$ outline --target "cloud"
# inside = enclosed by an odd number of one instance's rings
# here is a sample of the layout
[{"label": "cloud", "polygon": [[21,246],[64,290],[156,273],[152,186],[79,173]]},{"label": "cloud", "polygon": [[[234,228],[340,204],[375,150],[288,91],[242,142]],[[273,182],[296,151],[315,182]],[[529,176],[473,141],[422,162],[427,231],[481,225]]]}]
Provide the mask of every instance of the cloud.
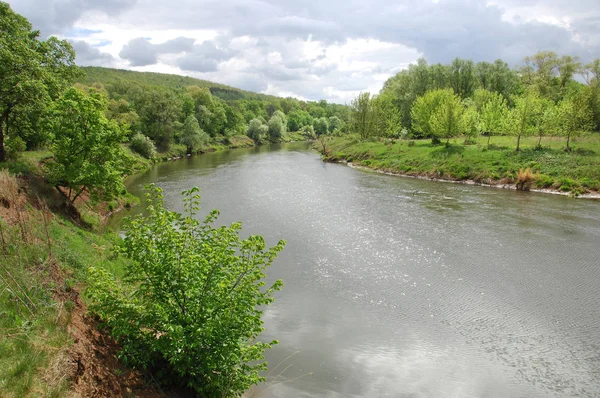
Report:
[{"label": "cloud", "polygon": [[[142,3],[135,0],[19,0],[14,2],[14,9],[30,18],[36,28],[93,45],[108,43],[102,49],[112,55],[117,66],[135,69],[180,73],[254,90],[344,102],[361,90],[378,91],[384,80],[423,55],[429,62],[447,63],[457,56],[478,61],[493,61],[500,57],[516,67],[525,56],[541,50],[553,50],[560,54],[578,55],[585,63],[600,55],[600,8],[597,0],[487,0],[425,0],[417,2],[402,0],[391,2],[387,0],[337,0],[319,1],[297,0],[179,0],[176,6],[166,0],[146,0]],[[82,62],[102,62],[102,55],[83,47]]]},{"label": "cloud", "polygon": [[188,51],[192,49],[195,39],[192,38],[180,37],[158,44],[152,44],[147,38],[139,37],[129,41],[122,49],[118,55],[129,62],[131,66],[146,66],[158,63],[158,56],[164,54],[176,54]]},{"label": "cloud", "polygon": [[76,63],[80,65],[97,66],[103,66],[107,67],[114,66],[115,58],[110,54],[101,51],[97,48],[84,41],[70,41],[71,44],[76,53]]},{"label": "cloud", "polygon": [[75,22],[85,14],[92,12],[99,12],[109,16],[114,17],[137,4],[137,0],[19,0],[9,2],[14,11],[26,16],[32,23],[36,29],[40,30],[43,37],[63,33],[65,29],[71,28]]}]

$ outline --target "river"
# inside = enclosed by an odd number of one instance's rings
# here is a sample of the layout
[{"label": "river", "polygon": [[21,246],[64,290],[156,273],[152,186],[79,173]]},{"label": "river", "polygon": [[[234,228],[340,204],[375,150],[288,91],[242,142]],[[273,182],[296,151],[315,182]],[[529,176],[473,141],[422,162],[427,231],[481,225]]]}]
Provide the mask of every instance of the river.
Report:
[{"label": "river", "polygon": [[218,223],[243,222],[245,235],[260,233],[272,244],[282,237],[289,243],[268,272],[269,280],[283,279],[285,286],[264,314],[266,340],[277,338],[281,343],[267,353],[271,369],[270,381],[250,392],[251,397],[599,397],[600,389],[600,202],[559,196],[435,182],[383,175],[321,162],[318,155],[307,150],[306,142],[279,146],[232,150],[160,164],[128,181],[129,191],[141,197],[143,184],[153,182],[164,189],[167,208],[182,210],[181,191],[200,186],[204,212],[216,207],[222,213]]}]

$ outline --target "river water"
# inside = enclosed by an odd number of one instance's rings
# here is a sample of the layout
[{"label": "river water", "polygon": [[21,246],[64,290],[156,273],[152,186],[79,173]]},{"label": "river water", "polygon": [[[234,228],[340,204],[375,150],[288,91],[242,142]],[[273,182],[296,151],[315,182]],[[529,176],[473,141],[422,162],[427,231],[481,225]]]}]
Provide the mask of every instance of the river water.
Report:
[{"label": "river water", "polygon": [[216,207],[222,213],[218,223],[244,222],[244,235],[260,233],[272,244],[282,237],[289,243],[269,271],[269,280],[282,279],[286,285],[266,311],[264,339],[278,339],[281,343],[267,353],[271,371],[268,383],[250,391],[250,396],[279,397],[600,397],[600,202],[549,195],[426,181],[378,174],[321,162],[318,155],[307,150],[305,142],[283,146],[232,150],[161,164],[129,181],[129,190],[141,197],[143,184],[153,182],[164,189],[167,208],[182,210],[181,191],[200,186],[204,212]]}]

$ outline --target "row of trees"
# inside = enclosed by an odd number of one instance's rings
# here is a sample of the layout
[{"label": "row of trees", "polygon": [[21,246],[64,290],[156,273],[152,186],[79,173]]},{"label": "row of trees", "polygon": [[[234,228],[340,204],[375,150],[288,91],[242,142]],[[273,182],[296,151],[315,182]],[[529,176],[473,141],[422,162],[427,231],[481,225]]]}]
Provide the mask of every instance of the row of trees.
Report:
[{"label": "row of trees", "polygon": [[[340,130],[350,117],[346,106],[330,104],[325,101],[307,102],[291,98],[280,98],[265,96],[261,99],[251,98],[240,98],[227,101],[218,96],[223,94],[223,90],[215,90],[215,95],[210,88],[191,85],[184,87],[171,87],[160,85],[149,86],[133,80],[109,79],[110,71],[100,76],[106,77],[106,81],[90,84],[109,98],[109,117],[117,121],[128,130],[128,138],[140,134],[147,135],[154,143],[159,151],[167,151],[173,143],[185,143],[190,151],[199,145],[188,145],[192,143],[204,143],[210,140],[222,140],[233,136],[246,134],[257,141],[280,141],[284,132],[307,131],[306,126],[317,126],[319,120],[326,118],[328,122],[326,129],[315,128],[318,132],[327,133]],[[194,140],[184,139],[184,135],[189,135],[189,131],[195,131],[196,121],[200,129]],[[263,125],[272,124],[271,133],[267,134],[266,130],[259,128],[255,119],[259,119]],[[276,119],[280,119],[282,126],[278,129]],[[328,120],[335,118],[331,127]],[[156,77],[153,82],[161,83]]]},{"label": "row of trees", "polygon": [[505,62],[499,60],[492,64],[483,62],[476,64],[468,60],[457,59],[450,65],[428,65],[423,59],[387,81],[379,95],[372,96],[368,93],[362,93],[350,103],[352,130],[364,138],[371,136],[426,138],[438,141],[464,134],[468,143],[478,135],[513,135],[517,137],[517,150],[522,136],[536,135],[540,137],[539,144],[544,135],[565,136],[568,148],[572,137],[586,131],[600,128],[600,59],[584,66],[574,57],[567,56],[559,57],[551,52],[541,52],[531,57],[527,57],[522,67],[512,71]]}]

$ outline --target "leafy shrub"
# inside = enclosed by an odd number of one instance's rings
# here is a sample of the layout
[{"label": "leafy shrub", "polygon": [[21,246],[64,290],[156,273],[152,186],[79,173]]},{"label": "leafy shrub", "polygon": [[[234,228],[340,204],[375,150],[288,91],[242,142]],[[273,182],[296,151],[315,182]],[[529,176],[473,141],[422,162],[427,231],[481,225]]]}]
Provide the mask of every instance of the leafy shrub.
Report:
[{"label": "leafy shrub", "polygon": [[140,133],[136,133],[132,138],[130,144],[130,148],[135,152],[148,159],[150,159],[156,156],[156,149],[155,145],[152,140],[148,137]]},{"label": "leafy shrub", "polygon": [[265,289],[264,272],[286,243],[282,241],[267,250],[262,236],[252,236],[244,240],[240,239],[241,223],[216,228],[212,225],[220,214],[213,210],[203,222],[196,220],[200,200],[196,188],[184,193],[184,215],[164,209],[162,191],[158,188],[152,188],[147,195],[148,217],[139,216],[129,221],[120,251],[132,261],[126,266],[124,280],[117,282],[103,268],[91,268],[89,294],[92,301],[91,307],[108,325],[114,338],[122,344],[121,358],[130,365],[152,369],[161,369],[162,380],[191,387],[201,396],[239,396],[252,385],[264,380],[258,373],[266,369],[263,352],[277,342],[261,343],[255,339],[263,329],[261,320],[262,308],[273,301],[272,294],[283,286],[280,280]]},{"label": "leafy shrub", "polygon": [[20,153],[26,150],[26,143],[21,137],[15,136],[10,138],[6,140],[6,145],[7,157],[10,159],[17,159]]}]

